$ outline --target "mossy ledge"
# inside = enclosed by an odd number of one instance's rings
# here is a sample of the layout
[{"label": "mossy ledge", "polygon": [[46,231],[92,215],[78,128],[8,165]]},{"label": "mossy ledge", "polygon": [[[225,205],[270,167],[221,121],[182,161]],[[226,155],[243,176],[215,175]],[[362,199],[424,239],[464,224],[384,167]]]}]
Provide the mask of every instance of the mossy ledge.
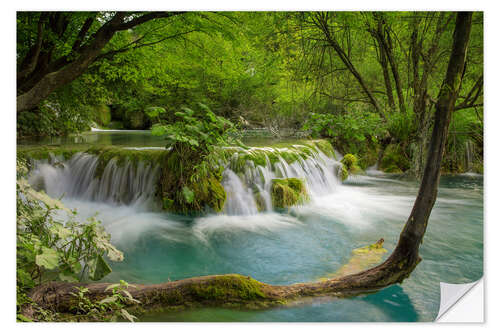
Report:
[{"label": "mossy ledge", "polygon": [[16,154],[18,158],[25,160],[46,160],[50,162],[54,157],[61,156],[66,160],[70,159],[74,154],[85,151],[89,147],[71,147],[49,146],[18,146]]},{"label": "mossy ledge", "polygon": [[237,173],[244,173],[247,166],[253,164],[254,167],[261,166],[263,167],[270,166],[273,171],[277,171],[274,165],[282,160],[289,164],[296,162],[302,159],[315,158],[320,152],[331,158],[336,158],[335,151],[329,142],[325,140],[297,140],[296,142],[275,144],[268,147],[251,147],[247,149],[243,149],[238,147],[228,147],[218,152],[220,159],[229,162],[230,169]]}]

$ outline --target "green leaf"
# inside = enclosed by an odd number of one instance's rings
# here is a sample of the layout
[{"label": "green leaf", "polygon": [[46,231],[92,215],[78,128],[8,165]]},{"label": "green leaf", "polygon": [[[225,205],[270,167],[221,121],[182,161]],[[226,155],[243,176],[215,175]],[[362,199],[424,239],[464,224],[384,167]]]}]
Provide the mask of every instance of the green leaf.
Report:
[{"label": "green leaf", "polygon": [[95,281],[101,279],[112,271],[110,267],[106,262],[101,255],[97,255],[97,257],[93,259],[89,262],[89,278]]},{"label": "green leaf", "polygon": [[153,118],[157,117],[161,114],[165,113],[166,111],[164,108],[160,107],[149,107],[144,110],[146,114],[149,118]]},{"label": "green leaf", "polygon": [[36,256],[35,261],[36,264],[50,270],[54,269],[58,266],[59,260],[59,255],[57,251],[51,248],[46,247],[42,247],[42,253]]},{"label": "green leaf", "polygon": [[189,139],[188,141],[190,145],[195,146],[199,146],[199,144],[197,140],[193,139]]},{"label": "green leaf", "polygon": [[167,131],[167,127],[163,125],[156,124],[152,126],[151,133],[154,136],[161,136],[165,135]]},{"label": "green leaf", "polygon": [[115,288],[119,287],[121,285],[118,283],[114,283],[116,284],[112,284],[106,287],[105,290],[105,291]]},{"label": "green leaf", "polygon": [[130,322],[134,322],[134,319],[137,319],[137,317],[130,314],[125,309],[121,309],[121,313],[123,317],[124,318],[130,321]]},{"label": "green leaf", "polygon": [[117,301],[118,297],[115,295],[111,296],[105,298],[99,302],[101,304],[112,303],[116,301]]},{"label": "green leaf", "polygon": [[59,238],[64,239],[70,236],[71,236],[72,232],[67,228],[65,228],[62,224],[56,223],[58,224],[54,224],[50,229],[52,232],[56,234]]},{"label": "green leaf", "polygon": [[187,203],[192,203],[194,199],[194,192],[186,186],[185,185],[182,189],[183,196]]}]

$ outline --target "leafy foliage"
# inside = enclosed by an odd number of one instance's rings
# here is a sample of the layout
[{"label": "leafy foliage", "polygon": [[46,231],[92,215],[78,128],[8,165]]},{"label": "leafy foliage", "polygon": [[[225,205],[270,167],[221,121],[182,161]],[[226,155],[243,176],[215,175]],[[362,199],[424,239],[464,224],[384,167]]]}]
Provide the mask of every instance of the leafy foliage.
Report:
[{"label": "leafy foliage", "polygon": [[353,110],[342,114],[328,114],[312,113],[310,117],[305,123],[303,129],[310,130],[313,137],[324,137],[329,138],[333,141],[333,146],[345,151],[358,152],[360,148],[364,145],[377,143],[379,139],[385,132],[385,126],[381,126],[381,121],[380,116],[374,113],[367,113],[353,108]]},{"label": "leafy foliage", "polygon": [[187,147],[192,150],[196,150],[200,155],[205,156],[214,151],[215,148],[223,145],[230,144],[236,133],[234,125],[229,121],[222,117],[215,115],[206,105],[199,103],[199,107],[196,111],[187,107],[182,107],[180,111],[175,112],[176,120],[174,123],[165,125],[161,124],[155,124],[152,128],[152,135],[165,136],[168,147],[183,146]]},{"label": "leafy foliage", "polygon": [[[222,156],[218,150],[223,146],[240,144],[236,128],[231,122],[220,116],[215,115],[208,107],[203,104],[199,103],[197,108],[184,107],[179,111],[175,112],[175,122],[167,124],[160,123],[153,125],[152,134],[165,137],[167,148],[171,150],[166,157],[162,178],[162,187],[161,192],[165,209],[188,213],[191,210],[200,211],[206,205],[217,211],[222,210],[226,197],[224,189],[220,183],[222,170],[219,160]],[[155,115],[158,109],[149,113]]]},{"label": "leafy foliage", "polygon": [[125,308],[130,305],[138,304],[141,302],[133,298],[133,297],[127,288],[135,288],[135,286],[131,285],[121,279],[120,282],[108,286],[104,291],[112,290],[112,295],[105,298],[99,301],[92,301],[86,294],[88,293],[89,289],[85,287],[75,287],[77,292],[71,292],[71,295],[76,298],[76,303],[70,310],[74,312],[75,314],[84,316],[93,320],[100,321],[105,320],[116,321],[118,317],[120,317],[131,322],[137,320],[136,316],[130,314]]},{"label": "leafy foliage", "polygon": [[[75,221],[76,212],[68,209],[58,200],[51,198],[42,192],[35,191],[24,178],[27,170],[23,162],[18,159],[17,200],[17,275],[18,297],[22,299],[25,292],[43,282],[56,280],[70,282],[77,282],[83,279],[100,280],[112,270],[104,259],[105,254],[110,260],[117,261],[123,260],[123,254],[110,243],[110,236],[95,218],[91,218],[85,224]],[[62,214],[67,216],[67,221],[63,222],[57,217]]]}]

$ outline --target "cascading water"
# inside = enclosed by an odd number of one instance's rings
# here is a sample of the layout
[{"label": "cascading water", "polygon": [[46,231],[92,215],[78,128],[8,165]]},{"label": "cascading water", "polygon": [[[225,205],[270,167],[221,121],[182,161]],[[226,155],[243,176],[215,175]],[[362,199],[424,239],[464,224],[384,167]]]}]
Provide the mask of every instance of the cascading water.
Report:
[{"label": "cascading water", "polygon": [[44,189],[48,195],[56,198],[65,197],[123,205],[132,205],[151,209],[156,206],[154,202],[155,187],[159,172],[159,167],[139,161],[135,166],[131,161],[124,161],[123,165],[118,165],[117,159],[110,159],[99,176],[98,172],[99,156],[83,153],[77,153],[68,161],[54,157],[50,162],[38,161],[28,181],[37,189]]},{"label": "cascading water", "polygon": [[[302,149],[308,147],[296,145],[289,148],[254,148],[235,153],[231,158],[233,162],[241,159],[243,155],[260,154],[265,160],[265,165],[256,165],[252,159],[247,160],[243,170],[238,172],[230,167],[236,163],[229,163],[224,172],[224,179],[223,184],[228,196],[225,208],[226,213],[232,215],[245,215],[254,214],[259,211],[255,197],[260,196],[264,204],[261,210],[269,211],[273,209],[271,202],[271,193],[272,179],[281,178],[299,178],[305,180],[309,194],[311,198],[331,193],[340,184],[336,176],[337,170],[341,164],[336,160],[327,156],[320,150],[308,149],[308,155],[304,155]],[[281,156],[282,152],[294,155],[294,161],[289,163]],[[269,156],[275,156],[276,162],[272,163]]]},{"label": "cascading water", "polygon": [[[253,148],[235,151],[224,169],[222,184],[227,194],[224,212],[229,215],[252,215],[262,211],[272,211],[271,187],[273,178],[299,178],[305,181],[311,199],[330,193],[335,190],[339,183],[336,175],[341,164],[314,146],[293,145],[287,148]],[[82,200],[141,207],[147,210],[159,207],[159,203],[155,202],[155,192],[161,165],[140,161],[134,163],[129,160],[112,159],[104,165],[99,166],[99,156],[83,153],[77,153],[70,160],[54,157],[46,161],[38,161],[29,179],[30,183],[39,189],[43,189],[52,197],[76,198]],[[260,156],[264,163],[257,164],[248,156]],[[257,197],[260,201],[260,207],[257,202]]]}]

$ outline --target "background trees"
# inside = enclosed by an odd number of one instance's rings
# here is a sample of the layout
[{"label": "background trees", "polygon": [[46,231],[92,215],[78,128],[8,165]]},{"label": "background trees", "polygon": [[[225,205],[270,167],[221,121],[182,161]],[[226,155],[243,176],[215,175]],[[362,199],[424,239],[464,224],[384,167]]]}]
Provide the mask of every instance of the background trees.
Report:
[{"label": "background trees", "polygon": [[[88,128],[93,120],[99,125],[141,129],[147,129],[154,123],[143,110],[152,106],[162,106],[168,111],[163,116],[165,121],[173,121],[173,110],[203,102],[217,114],[247,127],[266,127],[279,136],[283,129],[312,129],[314,135],[330,138],[337,150],[359,154],[367,165],[377,163],[388,171],[406,171],[421,177],[433,119],[433,111],[452,44],[453,12],[293,12],[153,13],[26,13],[18,13],[18,131],[20,135],[50,135],[70,133]],[[444,163],[448,171],[480,171],[482,158],[483,13],[476,13],[472,21],[471,42],[456,104],[454,109]],[[57,86],[52,83],[54,77],[64,77]]]}]

